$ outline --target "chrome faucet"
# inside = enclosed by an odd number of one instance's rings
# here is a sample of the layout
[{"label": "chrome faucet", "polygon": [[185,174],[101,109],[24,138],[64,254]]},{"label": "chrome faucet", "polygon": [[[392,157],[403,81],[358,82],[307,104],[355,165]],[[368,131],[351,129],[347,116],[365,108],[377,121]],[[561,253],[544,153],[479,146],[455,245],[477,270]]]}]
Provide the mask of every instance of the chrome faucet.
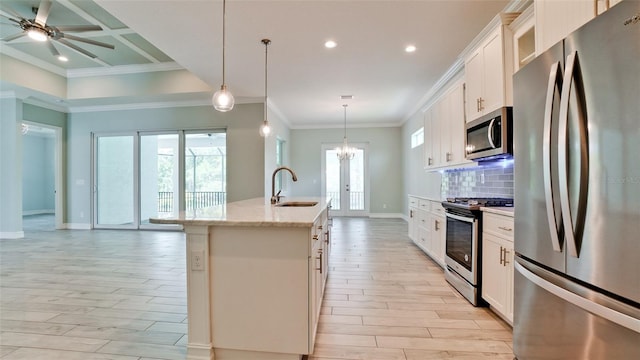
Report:
[{"label": "chrome faucet", "polygon": [[286,170],[290,172],[292,176],[293,182],[297,181],[297,177],[294,171],[288,167],[283,166],[276,169],[275,169],[272,175],[272,195],[270,200],[271,204],[275,204],[279,202],[280,198],[280,194],[281,190],[276,194],[275,193],[275,177],[278,172],[282,170]]}]

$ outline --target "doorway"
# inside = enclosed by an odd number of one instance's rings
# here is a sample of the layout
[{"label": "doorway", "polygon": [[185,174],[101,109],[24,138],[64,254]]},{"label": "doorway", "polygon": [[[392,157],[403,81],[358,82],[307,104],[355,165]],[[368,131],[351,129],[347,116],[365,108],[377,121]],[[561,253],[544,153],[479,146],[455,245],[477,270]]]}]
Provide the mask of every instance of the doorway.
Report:
[{"label": "doorway", "polygon": [[339,160],[336,148],[341,144],[326,144],[322,146],[322,195],[331,198],[331,211],[334,216],[369,216],[369,195],[368,144],[351,144],[355,151],[355,156],[350,160]]},{"label": "doorway", "polygon": [[62,195],[62,127],[24,121],[21,125],[22,141],[22,187],[23,230],[30,231],[50,231],[63,228]]}]

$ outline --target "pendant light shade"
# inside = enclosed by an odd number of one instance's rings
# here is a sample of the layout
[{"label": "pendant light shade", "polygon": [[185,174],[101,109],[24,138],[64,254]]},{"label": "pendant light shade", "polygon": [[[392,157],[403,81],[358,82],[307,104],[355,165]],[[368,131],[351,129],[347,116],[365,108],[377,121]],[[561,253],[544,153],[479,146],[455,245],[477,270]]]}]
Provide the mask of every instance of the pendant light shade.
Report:
[{"label": "pendant light shade", "polygon": [[225,20],[226,16],[226,0],[223,0],[222,38],[222,84],[220,90],[214,93],[212,100],[213,105],[216,110],[222,112],[226,112],[232,110],[234,105],[234,98],[230,91],[227,88],[225,82],[225,60],[226,38]]},{"label": "pendant light shade", "polygon": [[260,135],[263,137],[267,137],[271,134],[271,130],[270,125],[268,121],[268,108],[267,104],[268,96],[268,71],[267,73],[268,65],[268,46],[272,40],[266,39],[262,39],[261,41],[265,46],[265,69],[264,67],[265,75],[265,80],[264,87],[265,85],[264,96],[264,120],[261,126],[260,131]]},{"label": "pendant light shade", "polygon": [[349,146],[348,143],[347,138],[346,115],[347,104],[343,104],[344,112],[344,135],[343,142],[342,146],[335,149],[339,160],[352,160],[355,156],[355,149]]}]

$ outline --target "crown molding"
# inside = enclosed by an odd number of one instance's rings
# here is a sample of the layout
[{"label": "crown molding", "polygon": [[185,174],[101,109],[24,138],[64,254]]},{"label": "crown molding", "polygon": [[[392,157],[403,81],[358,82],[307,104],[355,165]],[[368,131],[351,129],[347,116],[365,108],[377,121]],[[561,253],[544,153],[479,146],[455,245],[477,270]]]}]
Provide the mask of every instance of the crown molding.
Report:
[{"label": "crown molding", "polygon": [[[350,123],[347,129],[372,128],[391,128],[402,127],[403,123],[399,122],[386,122],[374,123],[368,122],[370,123]],[[308,130],[331,129],[338,129],[343,130],[344,125],[336,123],[324,123],[322,124],[317,124],[309,125],[305,124],[295,125],[289,128],[292,130]]]},{"label": "crown molding", "polygon": [[78,69],[68,69],[65,74],[67,78],[76,78],[98,76],[123,75],[142,73],[180,70],[184,70],[184,68],[175,62],[168,62],[164,63],[144,64],[127,65],[104,67],[98,67]]},{"label": "crown molding", "polygon": [[8,46],[2,46],[2,53],[15,59],[22,62],[35,66],[52,73],[61,76],[66,77],[66,70],[60,67],[55,66],[38,58],[35,57],[14,49]]},{"label": "crown molding", "polygon": [[100,112],[109,111],[143,110],[144,109],[156,109],[176,107],[186,107],[207,106],[211,105],[210,101],[202,99],[198,100],[172,101],[165,101],[141,103],[104,105],[76,106],[69,106],[70,113]]}]

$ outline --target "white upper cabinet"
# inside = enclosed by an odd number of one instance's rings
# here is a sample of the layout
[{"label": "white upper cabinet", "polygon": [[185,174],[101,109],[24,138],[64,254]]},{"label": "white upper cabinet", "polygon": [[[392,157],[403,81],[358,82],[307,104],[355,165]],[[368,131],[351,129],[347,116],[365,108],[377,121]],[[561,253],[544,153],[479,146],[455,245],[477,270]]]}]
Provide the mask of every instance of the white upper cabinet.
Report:
[{"label": "white upper cabinet", "polygon": [[424,165],[426,169],[453,167],[471,162],[464,157],[465,139],[464,127],[465,123],[464,112],[464,94],[462,81],[457,81],[445,90],[443,95],[434,102],[424,113]]},{"label": "white upper cabinet", "polygon": [[513,61],[512,38],[511,30],[506,26],[519,14],[515,13],[500,14],[494,27],[465,58],[466,106],[467,121],[471,121],[503,106],[512,105],[512,87]]},{"label": "white upper cabinet", "polygon": [[[596,0],[534,0],[535,12],[536,46],[539,55],[590,20],[596,16],[599,6],[600,1]],[[606,10],[606,2],[602,8]]]}]

